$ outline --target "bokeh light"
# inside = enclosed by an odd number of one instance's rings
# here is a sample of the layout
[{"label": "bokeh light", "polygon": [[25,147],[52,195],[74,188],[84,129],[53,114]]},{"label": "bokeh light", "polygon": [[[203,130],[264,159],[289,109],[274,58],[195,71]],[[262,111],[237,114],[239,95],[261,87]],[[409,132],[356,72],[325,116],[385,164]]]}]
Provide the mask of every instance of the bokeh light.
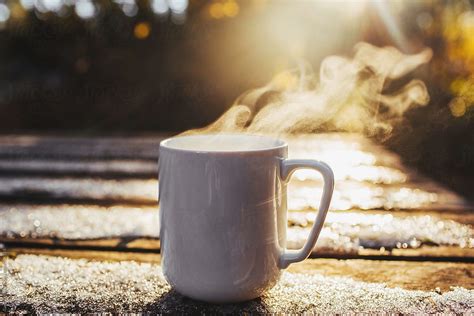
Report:
[{"label": "bokeh light", "polygon": [[[63,4],[61,0],[37,0],[37,6],[38,10],[41,6],[41,8],[45,12],[51,11],[52,12],[58,12],[61,8]],[[44,12],[43,11],[39,10],[42,12]]]},{"label": "bokeh light", "polygon": [[9,19],[10,15],[10,10],[6,4],[0,3],[0,23],[4,23],[5,22]]},{"label": "bokeh light", "polygon": [[75,6],[75,12],[80,18],[85,19],[90,19],[94,17],[96,13],[96,9],[94,5],[91,1],[87,0],[78,0]]},{"label": "bokeh light", "polygon": [[152,0],[151,3],[151,7],[154,12],[155,13],[159,15],[163,15],[169,12],[169,7],[166,1],[167,0]]},{"label": "bokeh light", "polygon": [[118,4],[123,12],[126,16],[131,17],[135,16],[138,12],[138,7],[135,1],[133,0],[114,0],[114,2]]},{"label": "bokeh light", "polygon": [[216,19],[220,19],[226,17],[232,18],[233,17],[237,16],[240,10],[240,8],[238,4],[235,0],[229,0],[222,2],[223,1],[214,2],[209,5],[209,14],[212,18]]},{"label": "bokeh light", "polygon": [[188,0],[169,0],[168,5],[169,3],[169,7],[173,13],[180,14],[184,13],[186,10],[188,6]]},{"label": "bokeh light", "polygon": [[146,22],[140,22],[135,25],[134,32],[134,36],[137,38],[142,40],[148,38],[150,34],[151,31],[150,24]]},{"label": "bokeh light", "polygon": [[29,10],[33,9],[34,7],[34,0],[20,0],[20,4],[22,5],[24,9]]},{"label": "bokeh light", "polygon": [[209,12],[210,16],[216,19],[220,19],[220,18],[224,17],[223,3],[218,2],[210,5],[209,10]]}]

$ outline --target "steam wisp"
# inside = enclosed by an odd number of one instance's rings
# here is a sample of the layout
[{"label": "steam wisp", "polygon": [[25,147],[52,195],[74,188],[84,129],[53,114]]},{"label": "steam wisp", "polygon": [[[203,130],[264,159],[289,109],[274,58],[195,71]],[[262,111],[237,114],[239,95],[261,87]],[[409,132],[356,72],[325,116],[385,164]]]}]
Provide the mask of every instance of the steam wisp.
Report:
[{"label": "steam wisp", "polygon": [[392,47],[379,48],[363,42],[356,45],[354,57],[329,56],[322,61],[318,77],[307,63],[302,63],[295,69],[289,70],[277,75],[265,86],[245,92],[234,102],[233,106],[216,121],[205,128],[189,131],[184,134],[205,133],[218,133],[222,132],[233,133],[245,132],[256,134],[308,133],[318,131],[343,131],[363,133],[369,135],[388,135],[407,110],[413,107],[426,105],[430,100],[425,84],[419,80],[412,80],[395,93],[385,95],[383,91],[389,82],[401,78],[431,59],[432,51],[428,48],[415,55],[406,55]]}]

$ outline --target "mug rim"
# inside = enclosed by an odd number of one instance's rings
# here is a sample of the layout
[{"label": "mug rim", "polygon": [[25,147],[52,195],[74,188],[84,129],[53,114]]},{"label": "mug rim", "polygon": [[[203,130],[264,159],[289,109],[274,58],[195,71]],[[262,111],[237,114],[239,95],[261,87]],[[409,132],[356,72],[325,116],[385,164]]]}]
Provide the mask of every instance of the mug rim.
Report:
[{"label": "mug rim", "polygon": [[[288,146],[287,142],[281,139],[269,136],[263,135],[252,134],[226,133],[210,133],[212,134],[179,135],[168,138],[160,142],[160,150],[163,149],[179,152],[197,153],[216,154],[222,154],[245,153],[265,152],[282,149]],[[243,137],[251,139],[259,139],[269,143],[273,143],[276,145],[264,145],[260,148],[239,149],[231,150],[207,149],[194,149],[174,147],[171,146],[171,143],[177,139],[188,138],[208,138],[211,137]]]}]

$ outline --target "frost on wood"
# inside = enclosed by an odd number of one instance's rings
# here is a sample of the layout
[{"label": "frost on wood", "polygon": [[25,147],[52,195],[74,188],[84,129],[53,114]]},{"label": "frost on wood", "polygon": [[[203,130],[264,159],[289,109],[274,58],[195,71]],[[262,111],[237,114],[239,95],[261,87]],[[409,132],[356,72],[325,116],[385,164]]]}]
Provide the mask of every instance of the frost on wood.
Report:
[{"label": "frost on wood", "polygon": [[21,255],[5,261],[8,271],[4,302],[8,310],[26,311],[44,313],[67,312],[177,312],[185,313],[198,312],[217,312],[221,313],[244,312],[290,312],[294,313],[309,312],[339,313],[360,312],[421,313],[474,313],[474,291],[458,287],[442,294],[434,291],[418,291],[387,287],[383,284],[362,282],[347,278],[285,272],[277,285],[261,298],[246,303],[227,305],[210,305],[185,298],[170,289],[163,277],[160,266],[148,263],[120,262],[113,263],[31,255]]},{"label": "frost on wood", "polygon": [[131,207],[119,206],[107,207],[79,205],[41,206],[18,205],[14,207],[0,206],[0,236],[5,236],[11,238],[25,237],[32,238],[54,238],[72,240],[80,240],[116,237],[159,237],[158,207]]},{"label": "frost on wood", "polygon": [[[135,237],[158,238],[159,234],[158,210],[154,207],[132,207],[120,206],[108,207],[71,205],[55,206],[39,206],[17,205],[16,207],[0,206],[0,236],[11,238],[54,238],[70,240],[81,240],[107,238],[122,238]],[[344,253],[357,251],[360,247],[378,249],[382,247],[389,248],[417,248],[424,244],[453,246],[470,248],[474,247],[474,233],[472,227],[450,220],[443,220],[433,216],[414,216],[398,217],[391,214],[365,214],[361,212],[342,213],[330,212],[328,215],[316,247]],[[315,212],[289,212],[288,217],[289,222],[292,226],[288,228],[287,238],[288,248],[300,248],[306,240],[310,227],[315,216]]]},{"label": "frost on wood", "polygon": [[[398,217],[391,214],[384,214],[344,213],[330,212],[327,217],[321,235],[316,244],[316,248],[321,247],[342,251],[355,250],[360,247],[369,248],[417,248],[424,244],[455,246],[463,248],[474,248],[474,231],[471,226],[462,224],[451,220],[443,220],[431,215]],[[293,248],[299,248],[304,244],[309,234],[310,225],[314,220],[316,212],[290,212],[288,216],[289,222],[296,226],[289,229],[288,238],[288,247]]]},{"label": "frost on wood", "polygon": [[[120,180],[102,179],[54,178],[50,177],[38,178],[16,178],[0,177],[0,195],[15,195],[36,197],[41,196],[52,199],[87,200],[112,200],[117,202],[138,201],[145,203],[158,203],[158,181],[153,179],[144,180],[134,179],[124,179]],[[414,209],[424,207],[428,209],[438,209],[441,205],[451,207],[463,207],[465,201],[451,193],[443,190],[426,190],[422,188],[415,187],[411,184],[403,184],[380,186],[364,182],[352,181],[338,181],[336,185],[330,209],[335,210],[366,209],[383,209],[387,210],[402,209]],[[290,183],[288,190],[288,208],[294,210],[317,209],[322,191],[320,183],[313,181],[300,181],[295,175],[295,180]]]},{"label": "frost on wood", "polygon": [[86,178],[56,178],[52,177],[34,178],[22,178],[0,177],[0,194],[9,195],[21,194],[26,195],[42,195],[47,196],[54,201],[55,198],[66,199],[95,199],[100,200],[105,199],[122,200],[156,201],[158,194],[157,180],[151,179],[147,180],[127,179],[118,180]]}]

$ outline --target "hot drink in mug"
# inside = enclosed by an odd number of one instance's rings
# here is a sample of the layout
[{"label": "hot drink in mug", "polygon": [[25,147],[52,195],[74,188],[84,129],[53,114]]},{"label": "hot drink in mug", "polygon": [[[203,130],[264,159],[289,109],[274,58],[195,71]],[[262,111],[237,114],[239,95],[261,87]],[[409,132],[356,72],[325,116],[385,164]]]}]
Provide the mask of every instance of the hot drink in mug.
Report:
[{"label": "hot drink in mug", "polygon": [[[308,257],[315,244],[323,225],[333,192],[334,182],[333,172],[327,164],[314,160],[297,160],[287,159],[288,146],[284,141],[263,136],[230,134],[226,135],[207,135],[179,136],[161,142],[159,152],[159,190],[161,230],[160,234],[163,272],[167,280],[175,290],[186,296],[199,300],[217,303],[239,302],[255,298],[276,284],[282,270],[292,263],[301,261]],[[324,179],[323,195],[315,223],[303,248],[299,250],[286,250],[287,204],[286,184],[293,172],[301,167],[319,171]]]}]

